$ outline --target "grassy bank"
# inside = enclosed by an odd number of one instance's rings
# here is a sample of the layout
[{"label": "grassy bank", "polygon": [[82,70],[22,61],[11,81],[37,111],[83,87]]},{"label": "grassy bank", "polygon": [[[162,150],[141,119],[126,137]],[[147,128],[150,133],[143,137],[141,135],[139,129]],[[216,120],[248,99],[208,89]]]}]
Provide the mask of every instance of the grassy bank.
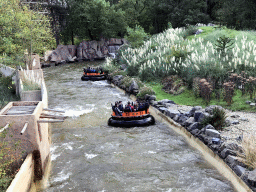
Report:
[{"label": "grassy bank", "polygon": [[175,95],[169,94],[162,90],[163,86],[159,83],[152,82],[154,83],[147,83],[147,85],[151,87],[154,91],[156,94],[156,99],[158,100],[167,99],[172,100],[176,103],[180,105],[199,106],[205,107],[208,105],[219,105],[224,107],[225,108],[235,111],[245,111],[256,112],[256,109],[245,103],[246,101],[250,100],[249,96],[242,96],[242,92],[240,90],[236,90],[235,95],[233,98],[233,103],[229,107],[222,97],[220,100],[214,99],[211,100],[210,103],[206,103],[204,99],[199,97],[200,98],[195,97],[193,91],[188,89],[187,89],[182,93],[179,95]]}]

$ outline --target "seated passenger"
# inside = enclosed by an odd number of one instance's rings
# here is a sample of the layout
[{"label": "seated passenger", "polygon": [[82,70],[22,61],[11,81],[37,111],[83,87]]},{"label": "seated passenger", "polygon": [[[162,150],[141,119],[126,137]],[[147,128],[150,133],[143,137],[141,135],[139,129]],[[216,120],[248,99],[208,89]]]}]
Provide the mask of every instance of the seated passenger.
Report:
[{"label": "seated passenger", "polygon": [[[118,109],[118,101],[117,103],[116,101],[114,106],[112,106],[112,110],[114,111],[116,116],[122,116],[122,112]],[[112,104],[111,103],[111,105],[112,105]]]},{"label": "seated passenger", "polygon": [[130,111],[128,112],[134,112],[134,108],[129,101],[125,109],[128,110]]},{"label": "seated passenger", "polygon": [[118,106],[119,110],[123,112],[124,110],[123,106],[122,101],[119,101],[119,102]]}]

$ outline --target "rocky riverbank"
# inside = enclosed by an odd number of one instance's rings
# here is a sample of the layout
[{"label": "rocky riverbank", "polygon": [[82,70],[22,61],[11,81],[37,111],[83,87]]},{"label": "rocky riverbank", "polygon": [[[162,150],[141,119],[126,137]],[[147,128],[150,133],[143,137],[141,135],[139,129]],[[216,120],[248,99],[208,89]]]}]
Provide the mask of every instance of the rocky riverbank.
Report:
[{"label": "rocky riverbank", "polygon": [[[256,191],[256,169],[252,170],[241,160],[240,156],[244,151],[242,144],[243,138],[248,134],[252,134],[256,132],[256,128],[253,123],[256,122],[256,117],[255,113],[238,112],[234,112],[224,109],[220,106],[209,106],[203,109],[201,106],[196,106],[194,107],[190,106],[178,105],[174,102],[170,100],[166,99],[159,101],[155,101],[156,97],[153,95],[145,95],[144,99],[150,103],[154,107],[177,123],[186,128],[193,136],[198,138],[206,145],[216,154],[223,159],[223,160],[252,190],[252,191]],[[202,127],[200,123],[204,117],[211,115],[215,107],[222,109],[225,111],[227,117],[225,122],[227,126],[221,131],[216,130],[216,128],[209,124],[203,127]],[[123,89],[127,92],[135,95],[140,92],[138,84],[133,81],[132,86],[124,87],[121,81],[124,77],[121,75],[117,75],[108,79],[117,86]]]}]

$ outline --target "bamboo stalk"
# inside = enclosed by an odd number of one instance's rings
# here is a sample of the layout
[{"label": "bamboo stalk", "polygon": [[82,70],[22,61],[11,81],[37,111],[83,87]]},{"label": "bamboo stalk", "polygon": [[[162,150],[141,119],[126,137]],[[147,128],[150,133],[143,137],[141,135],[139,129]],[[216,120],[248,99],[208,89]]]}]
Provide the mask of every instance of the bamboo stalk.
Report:
[{"label": "bamboo stalk", "polygon": [[6,127],[4,127],[0,130],[0,134],[2,132],[9,127],[9,123],[8,123],[4,126]]}]

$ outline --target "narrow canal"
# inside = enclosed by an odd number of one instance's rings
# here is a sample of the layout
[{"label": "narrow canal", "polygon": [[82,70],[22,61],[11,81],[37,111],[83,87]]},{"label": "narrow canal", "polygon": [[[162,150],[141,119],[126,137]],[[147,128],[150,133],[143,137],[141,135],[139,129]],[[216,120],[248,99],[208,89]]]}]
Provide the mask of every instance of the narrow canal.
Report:
[{"label": "narrow canal", "polygon": [[[159,191],[172,192],[182,191],[201,192],[217,192],[221,191],[230,192],[235,190],[231,184],[203,159],[200,153],[188,145],[183,137],[179,136],[164,123],[157,121],[156,125],[142,128],[131,128],[127,129],[108,127],[107,121],[111,113],[111,104],[118,100],[122,100],[124,104],[129,100],[128,96],[109,84],[105,81],[93,82],[81,81],[82,71],[83,67],[89,63],[77,63],[44,69],[45,78],[47,86],[49,99],[49,108],[57,109],[66,111],[67,118],[65,122],[52,125],[52,139],[51,152],[52,166],[50,178],[48,182],[48,187],[43,191],[52,192],[60,191],[113,192],[155,192]],[[90,64],[102,64],[102,62],[91,62]]]}]

